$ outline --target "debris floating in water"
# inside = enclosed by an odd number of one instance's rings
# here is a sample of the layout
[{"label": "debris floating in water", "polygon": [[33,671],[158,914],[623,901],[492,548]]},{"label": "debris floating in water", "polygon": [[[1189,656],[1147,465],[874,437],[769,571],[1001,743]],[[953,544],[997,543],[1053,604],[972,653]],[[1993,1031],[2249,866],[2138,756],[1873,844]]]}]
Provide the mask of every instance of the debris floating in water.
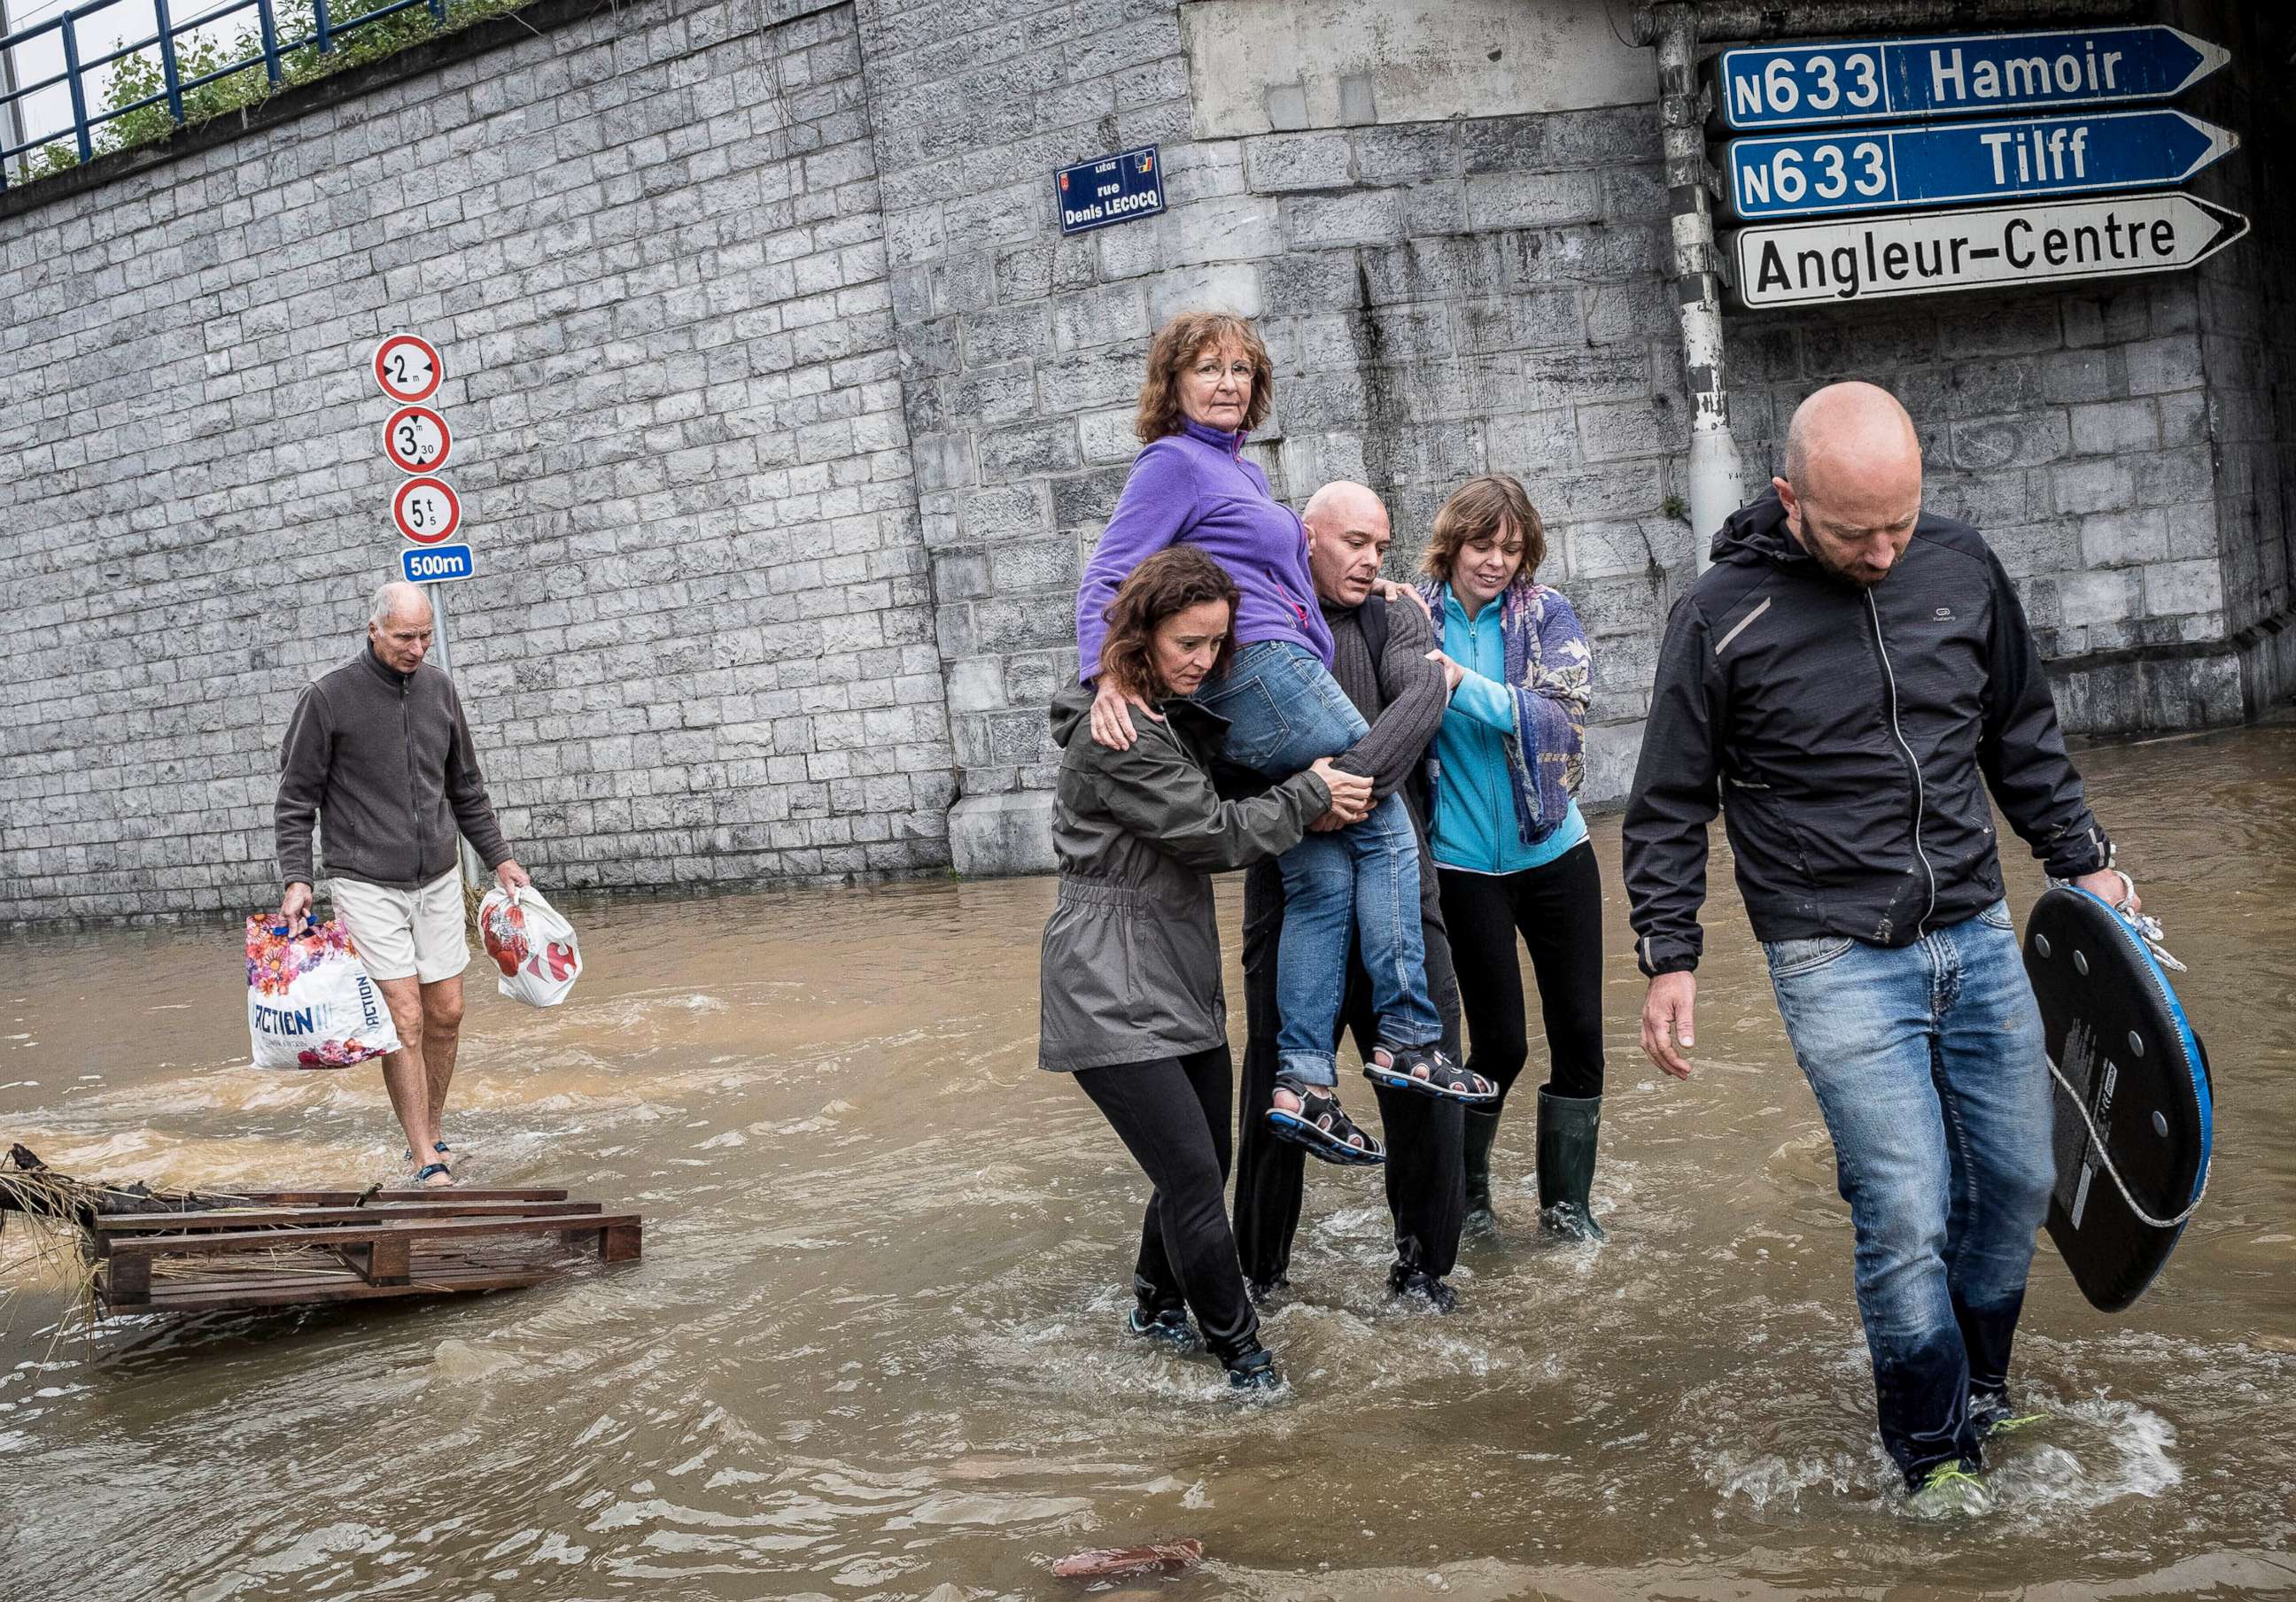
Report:
[{"label": "debris floating in water", "polygon": [[1202,1560],[1203,1542],[1192,1537],[1177,1541],[1122,1549],[1103,1549],[1077,1553],[1054,1564],[1052,1573],[1061,1578],[1085,1578],[1131,1573],[1156,1568],[1184,1567]]}]

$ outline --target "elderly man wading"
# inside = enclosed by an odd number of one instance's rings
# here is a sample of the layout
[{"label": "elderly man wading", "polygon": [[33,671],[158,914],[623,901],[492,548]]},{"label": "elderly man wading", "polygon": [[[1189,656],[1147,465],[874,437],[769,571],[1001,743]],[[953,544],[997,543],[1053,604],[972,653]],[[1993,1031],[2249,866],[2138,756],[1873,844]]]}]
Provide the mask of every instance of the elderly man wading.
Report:
[{"label": "elderly man wading", "polygon": [[463,903],[455,860],[458,827],[506,889],[531,882],[504,842],[493,813],[458,697],[447,674],[424,662],[433,637],[433,609],[419,586],[394,581],[377,591],[359,656],[305,688],[283,741],[275,819],[278,858],[285,889],[280,911],[291,921],[308,915],[313,895],[313,827],[321,817],[335,907],[390,1010],[404,1048],[382,1059],[386,1086],[424,1186],[451,1185],[453,1155],[439,1127],[455,1064],[463,1005],[461,976],[469,960]]},{"label": "elderly man wading", "polygon": [[1829,1129],[1855,1234],[1854,1282],[1874,1371],[1882,1443],[1924,1507],[1981,1510],[1981,1441],[2011,1423],[2007,1371],[2034,1245],[2053,1181],[2051,1088],[2041,1021],[2021,964],[2004,887],[1986,791],[2054,876],[2135,910],[2136,896],[2085,801],[2015,591],[1980,535],[1969,525],[1923,511],[1920,441],[1904,408],[1877,387],[1845,382],[1813,394],[1792,418],[1782,477],[1714,537],[1712,567],[1672,610],[1624,833],[1625,870],[1640,964],[1651,981],[1641,1026],[1644,1050],[1665,1072],[1687,1077],[1709,821],[1723,805],[1739,884],[1792,1043]]}]

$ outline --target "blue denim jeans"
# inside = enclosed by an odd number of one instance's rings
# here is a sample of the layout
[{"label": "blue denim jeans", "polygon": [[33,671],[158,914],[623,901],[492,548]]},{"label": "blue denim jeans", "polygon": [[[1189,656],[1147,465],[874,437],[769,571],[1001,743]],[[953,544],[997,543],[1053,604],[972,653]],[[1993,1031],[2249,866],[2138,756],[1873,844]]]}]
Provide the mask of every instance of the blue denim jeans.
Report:
[{"label": "blue denim jeans", "polygon": [[1812,1085],[1834,1145],[1840,1192],[1850,1206],[1855,1236],[1855,1287],[1874,1375],[1882,1440],[1911,1484],[1941,1462],[1977,1467],[1984,1414],[2005,1405],[2011,1348],[2036,1241],[2054,1180],[2051,1103],[2044,1033],[2005,902],[1899,949],[1833,937],[1764,943],[1774,988],[1798,1061]]},{"label": "blue denim jeans", "polygon": [[[1287,900],[1278,954],[1279,1070],[1313,1085],[1336,1084],[1335,1041],[1352,934],[1371,978],[1381,1044],[1403,1047],[1434,1044],[1442,1030],[1425,981],[1417,838],[1402,797],[1391,794],[1362,821],[1345,830],[1310,834],[1279,859]],[[1237,650],[1227,674],[1196,691],[1198,704],[1228,720],[1227,760],[1279,780],[1349,748],[1368,732],[1364,719],[1319,659],[1306,649],[1281,642],[1258,642]]]}]

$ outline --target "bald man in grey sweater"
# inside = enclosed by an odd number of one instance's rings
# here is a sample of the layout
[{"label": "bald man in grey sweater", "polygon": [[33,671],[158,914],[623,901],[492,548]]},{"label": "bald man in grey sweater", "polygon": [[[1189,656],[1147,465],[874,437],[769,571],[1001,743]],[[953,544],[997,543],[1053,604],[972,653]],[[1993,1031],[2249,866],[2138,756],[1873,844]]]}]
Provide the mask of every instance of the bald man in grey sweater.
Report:
[{"label": "bald man in grey sweater", "polygon": [[[1381,582],[1379,568],[1392,540],[1389,515],[1377,495],[1362,485],[1341,480],[1317,490],[1302,514],[1308,532],[1310,573],[1334,642],[1333,676],[1370,728],[1339,762],[1373,780],[1376,797],[1402,792],[1420,842],[1423,934],[1429,993],[1443,1023],[1442,1050],[1454,1062],[1461,1060],[1457,987],[1427,841],[1425,810],[1419,781],[1424,754],[1442,719],[1451,685],[1445,666],[1429,657],[1438,642],[1431,624],[1410,589]],[[1304,1188],[1303,1148],[1272,1137],[1265,1116],[1275,1093],[1278,1029],[1275,959],[1286,910],[1282,876],[1272,860],[1250,870],[1245,887],[1243,963],[1249,1032],[1243,1064],[1234,1222],[1240,1260],[1256,1296],[1284,1288]],[[1461,1103],[1380,1087],[1376,1090],[1389,1155],[1382,1171],[1397,1246],[1389,1290],[1449,1311],[1456,1297],[1446,1277],[1455,1266],[1464,1214],[1464,1118]],[[1367,1052],[1377,1033],[1359,955],[1352,952],[1341,1017]]]}]

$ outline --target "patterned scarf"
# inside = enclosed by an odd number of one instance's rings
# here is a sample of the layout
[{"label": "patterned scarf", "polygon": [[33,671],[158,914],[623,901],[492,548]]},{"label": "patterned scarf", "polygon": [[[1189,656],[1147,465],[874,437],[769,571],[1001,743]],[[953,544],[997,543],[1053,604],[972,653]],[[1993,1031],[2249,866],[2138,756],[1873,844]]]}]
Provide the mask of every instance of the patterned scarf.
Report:
[{"label": "patterned scarf", "polygon": [[[1527,845],[1536,845],[1562,823],[1582,778],[1585,731],[1592,697],[1591,651],[1573,609],[1560,592],[1535,584],[1510,586],[1498,600],[1505,680],[1514,699],[1516,733],[1502,737],[1511,776],[1520,838]],[[1418,586],[1439,619],[1444,615],[1445,585],[1431,580]]]}]

